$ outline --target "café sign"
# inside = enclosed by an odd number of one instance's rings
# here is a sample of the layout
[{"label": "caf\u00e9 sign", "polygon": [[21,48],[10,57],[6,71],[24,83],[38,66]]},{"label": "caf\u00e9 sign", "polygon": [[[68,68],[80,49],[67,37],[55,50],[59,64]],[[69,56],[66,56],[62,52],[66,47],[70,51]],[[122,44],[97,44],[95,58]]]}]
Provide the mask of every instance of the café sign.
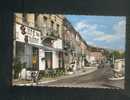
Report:
[{"label": "caf\u00e9 sign", "polygon": [[20,24],[16,23],[16,41],[23,42],[25,42],[26,38],[28,42],[28,44],[42,45],[41,44],[41,32],[33,28]]}]

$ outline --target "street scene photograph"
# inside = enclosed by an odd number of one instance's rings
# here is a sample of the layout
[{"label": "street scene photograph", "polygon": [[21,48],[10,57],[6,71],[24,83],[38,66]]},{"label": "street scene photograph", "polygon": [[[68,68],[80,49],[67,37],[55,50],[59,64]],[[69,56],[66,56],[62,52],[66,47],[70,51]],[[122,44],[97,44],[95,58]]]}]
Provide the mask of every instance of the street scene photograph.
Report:
[{"label": "street scene photograph", "polygon": [[34,13],[14,13],[13,34],[13,47],[12,78],[12,86],[29,86],[52,87],[65,87],[94,88],[117,89],[125,89],[125,55],[126,21],[126,16],[107,16],[85,15],[72,15],[56,14]]}]

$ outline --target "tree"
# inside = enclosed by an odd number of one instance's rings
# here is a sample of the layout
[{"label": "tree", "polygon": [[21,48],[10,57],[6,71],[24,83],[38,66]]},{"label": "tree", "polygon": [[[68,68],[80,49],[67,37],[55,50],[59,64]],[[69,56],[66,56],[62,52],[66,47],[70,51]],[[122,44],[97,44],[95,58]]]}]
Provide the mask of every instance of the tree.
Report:
[{"label": "tree", "polygon": [[121,59],[125,57],[125,53],[124,52],[120,53],[119,51],[113,51],[110,55],[112,59],[113,55],[115,59]]},{"label": "tree", "polygon": [[20,72],[21,72],[22,68],[25,68],[26,67],[26,63],[21,63],[20,58],[16,57],[18,58],[14,58],[13,65],[14,74],[14,78],[17,79]]}]

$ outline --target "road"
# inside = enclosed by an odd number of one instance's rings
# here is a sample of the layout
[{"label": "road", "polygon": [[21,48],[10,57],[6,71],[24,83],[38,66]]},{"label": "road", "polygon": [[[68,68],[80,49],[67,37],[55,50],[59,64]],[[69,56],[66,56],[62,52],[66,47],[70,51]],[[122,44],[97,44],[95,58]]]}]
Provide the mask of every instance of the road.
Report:
[{"label": "road", "polygon": [[97,69],[96,71],[85,75],[72,77],[70,78],[63,79],[52,82],[47,83],[43,84],[38,84],[41,86],[49,86],[64,87],[81,87],[96,88],[124,88],[124,80],[115,81],[111,81],[107,79],[111,77],[112,77],[112,70],[110,66],[106,65],[105,67]]}]

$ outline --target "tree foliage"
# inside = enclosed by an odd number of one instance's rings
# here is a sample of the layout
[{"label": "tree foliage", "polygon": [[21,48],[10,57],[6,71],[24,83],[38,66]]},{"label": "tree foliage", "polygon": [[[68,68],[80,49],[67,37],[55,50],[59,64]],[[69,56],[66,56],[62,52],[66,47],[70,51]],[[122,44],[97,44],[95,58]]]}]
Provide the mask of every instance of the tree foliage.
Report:
[{"label": "tree foliage", "polygon": [[23,68],[27,67],[26,66],[26,63],[21,63],[20,58],[16,57],[18,58],[14,58],[13,65],[14,77],[14,78],[18,78],[18,76],[20,72],[22,69]]},{"label": "tree foliage", "polygon": [[118,51],[113,51],[110,56],[113,57],[113,55],[115,59],[123,59],[125,57],[125,53],[123,51],[122,53]]}]

